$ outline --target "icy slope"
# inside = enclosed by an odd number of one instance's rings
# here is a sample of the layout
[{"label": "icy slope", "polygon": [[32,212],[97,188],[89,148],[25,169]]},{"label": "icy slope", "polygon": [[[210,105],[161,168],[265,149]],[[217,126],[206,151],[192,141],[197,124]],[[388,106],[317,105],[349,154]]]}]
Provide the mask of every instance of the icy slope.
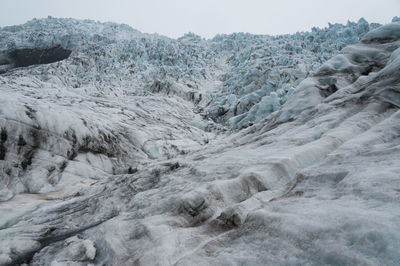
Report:
[{"label": "icy slope", "polygon": [[[0,111],[0,171],[1,175],[0,264],[63,265],[266,265],[350,265],[399,265],[400,161],[400,110],[400,23],[392,23],[367,33],[359,44],[348,46],[317,69],[312,57],[304,60],[305,67],[314,73],[297,77],[299,81],[285,80],[284,75],[271,79],[281,84],[270,91],[292,83],[291,97],[276,95],[284,104],[273,112],[267,111],[254,116],[260,122],[236,133],[216,134],[223,127],[215,122],[234,128],[250,125],[225,122],[235,117],[222,110],[217,118],[210,110],[226,108],[248,94],[238,92],[243,88],[259,91],[259,86],[242,84],[233,90],[236,99],[225,91],[230,77],[247,73],[258,61],[244,60],[243,72],[237,73],[228,56],[240,56],[242,49],[232,52],[237,44],[253,46],[252,39],[262,39],[260,47],[274,42],[275,37],[246,37],[235,43],[235,34],[219,40],[204,41],[191,33],[177,40],[130,31],[132,35],[123,40],[101,33],[105,39],[64,47],[72,52],[66,60],[50,64],[19,68],[8,67],[0,77],[1,100]],[[64,27],[61,20],[48,19],[39,23],[54,23],[55,40]],[[85,32],[86,22],[66,20]],[[9,40],[20,36],[17,27],[7,34]],[[264,108],[265,101],[253,100],[250,104]],[[287,73],[295,73],[297,64],[292,64]],[[37,47],[20,45],[10,49],[23,49]],[[37,49],[50,48],[45,40]],[[287,36],[287,41],[295,43],[296,37]],[[320,30],[303,35],[319,35]],[[261,73],[254,79],[263,82]],[[253,113],[244,111],[245,117]],[[201,119],[214,118],[214,122]]]},{"label": "icy slope", "polygon": [[210,113],[210,117],[218,121],[227,123],[231,128],[243,128],[258,122],[281,107],[292,93],[294,88],[305,78],[317,70],[319,66],[345,46],[356,42],[370,30],[376,28],[377,24],[368,24],[363,18],[356,23],[348,22],[346,26],[339,24],[329,24],[329,28],[321,29],[313,28],[312,32],[300,33],[273,37],[244,34],[235,34],[228,36],[218,36],[213,39],[213,43],[218,47],[222,47],[230,53],[227,61],[230,68],[224,77],[224,84],[215,100],[207,109]]},{"label": "icy slope", "polygon": [[[178,94],[199,103],[199,111],[201,115],[215,122],[227,124],[229,128],[242,128],[260,120],[279,108],[302,79],[313,73],[321,64],[345,46],[356,42],[370,30],[376,28],[378,24],[370,24],[361,18],[357,23],[350,22],[346,25],[335,24],[323,29],[313,28],[312,32],[298,33],[294,35],[268,36],[244,34],[220,35],[207,41],[193,34],[188,34],[176,41],[162,36],[143,34],[124,25],[65,19],[49,19],[34,20],[20,26],[6,27],[0,31],[0,66],[5,70],[12,69],[15,50],[30,48],[43,49],[60,46],[72,52],[64,67],[52,67],[52,72],[46,71],[45,75],[35,75],[41,80],[53,82],[59,80],[57,84],[78,88],[89,84],[105,90],[111,86],[125,88],[127,93],[138,95],[159,92],[170,94]],[[215,93],[208,83],[211,79],[218,81]],[[258,105],[262,101],[267,104]]]},{"label": "icy slope", "polygon": [[377,25],[368,23],[364,20],[346,25],[331,25],[326,29],[315,29],[310,33],[274,37],[239,34],[220,36],[208,41],[193,34],[188,34],[176,40],[156,35],[143,34],[124,25],[67,19],[49,18],[31,21],[21,26],[6,27],[0,30],[0,56],[4,73],[0,76],[0,84],[2,95],[0,109],[1,114],[0,125],[3,138],[0,148],[0,169],[3,175],[0,181],[0,199],[6,200],[19,193],[42,193],[58,190],[69,185],[101,178],[108,175],[133,172],[141,164],[154,159],[169,158],[196,149],[214,137],[202,131],[228,130],[245,127],[264,118],[283,104],[295,86],[323,61],[347,43],[357,42],[358,38]]}]

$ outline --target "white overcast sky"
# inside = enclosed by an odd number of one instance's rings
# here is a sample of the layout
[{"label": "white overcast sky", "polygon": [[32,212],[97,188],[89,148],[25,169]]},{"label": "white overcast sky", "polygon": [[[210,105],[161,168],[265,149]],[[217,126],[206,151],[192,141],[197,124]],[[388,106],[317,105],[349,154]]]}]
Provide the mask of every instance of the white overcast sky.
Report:
[{"label": "white overcast sky", "polygon": [[90,19],[102,21],[109,21],[128,24],[134,28],[147,33],[157,33],[176,38],[187,32],[193,32],[203,37],[210,38],[219,33],[246,32],[258,34],[283,34],[310,30],[312,26],[325,27],[328,22],[335,23],[345,23],[349,20],[356,21],[362,16],[369,22],[389,23],[394,16],[400,16],[400,0],[257,0],[120,0],[0,0],[0,26],[21,24],[33,18],[42,18],[50,15],[54,17],[69,17],[81,19]]}]

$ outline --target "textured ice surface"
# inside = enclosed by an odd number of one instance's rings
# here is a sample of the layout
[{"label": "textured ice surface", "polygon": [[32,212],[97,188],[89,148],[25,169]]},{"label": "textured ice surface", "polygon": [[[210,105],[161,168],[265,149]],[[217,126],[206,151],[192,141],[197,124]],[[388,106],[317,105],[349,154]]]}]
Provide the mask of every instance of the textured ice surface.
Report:
[{"label": "textured ice surface", "polygon": [[0,79],[0,265],[28,264],[33,265],[371,265],[398,265],[400,261],[400,178],[400,38],[398,22],[379,27],[364,20],[287,36],[257,36],[246,34],[220,35],[209,41],[190,33],[176,40],[156,35],[143,34],[123,25],[49,18],[0,29],[0,47],[5,55],[17,49],[50,49],[58,45],[72,51],[67,59],[48,64],[32,65],[20,68],[5,63]]}]

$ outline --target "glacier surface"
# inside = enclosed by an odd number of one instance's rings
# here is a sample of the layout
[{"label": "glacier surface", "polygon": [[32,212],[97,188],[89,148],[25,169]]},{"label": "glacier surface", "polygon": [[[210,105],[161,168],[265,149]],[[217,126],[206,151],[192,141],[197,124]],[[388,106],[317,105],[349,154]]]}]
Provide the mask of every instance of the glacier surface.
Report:
[{"label": "glacier surface", "polygon": [[400,110],[400,24],[397,17],[388,25],[370,24],[363,19],[343,25],[331,24],[326,28],[292,35],[268,36],[239,33],[223,35],[207,40],[190,33],[176,39],[142,33],[125,25],[49,17],[33,20],[23,25],[0,28],[0,227],[0,265],[30,264],[35,265],[398,265],[400,261]]}]

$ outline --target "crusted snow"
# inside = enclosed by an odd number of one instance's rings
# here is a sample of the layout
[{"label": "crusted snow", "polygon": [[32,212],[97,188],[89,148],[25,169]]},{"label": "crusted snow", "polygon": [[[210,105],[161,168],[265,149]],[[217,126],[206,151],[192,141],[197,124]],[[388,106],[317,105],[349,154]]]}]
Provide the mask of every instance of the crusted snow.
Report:
[{"label": "crusted snow", "polygon": [[[125,25],[68,19],[49,18],[0,29],[0,62],[3,66],[0,78],[0,265],[27,263],[31,265],[372,265],[398,265],[400,261],[400,134],[400,23],[396,22],[379,27],[362,19],[357,23],[337,24],[310,32],[281,36],[262,36],[246,34],[219,35],[209,41],[189,33],[178,40],[141,33]],[[16,68],[8,60],[11,51],[22,49],[48,49],[57,45],[72,50],[67,59],[53,63]]]}]

